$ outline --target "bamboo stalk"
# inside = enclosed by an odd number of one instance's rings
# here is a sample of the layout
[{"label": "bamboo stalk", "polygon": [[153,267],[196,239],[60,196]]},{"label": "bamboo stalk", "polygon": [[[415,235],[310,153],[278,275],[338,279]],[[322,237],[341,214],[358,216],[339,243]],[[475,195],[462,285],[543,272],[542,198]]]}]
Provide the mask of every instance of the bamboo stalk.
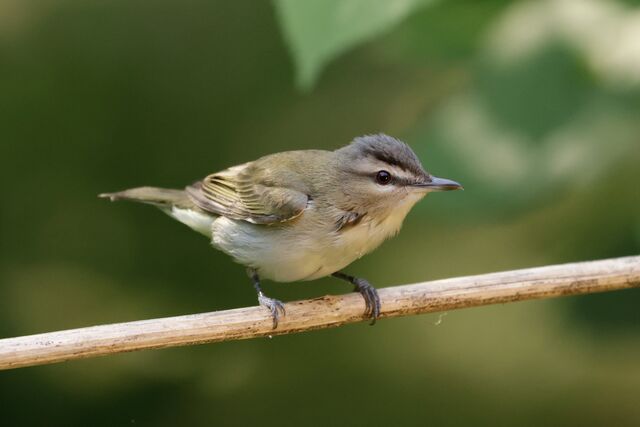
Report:
[{"label": "bamboo stalk", "polygon": [[[314,299],[286,303],[286,316],[281,318],[277,329],[273,330],[270,314],[262,306],[90,327],[11,338],[0,339],[0,369],[9,369],[139,350],[235,340],[301,332],[316,329],[335,327],[364,320],[364,301],[358,293],[335,296],[326,296]],[[381,318],[395,317],[500,303],[618,290],[640,286],[640,256],[550,266],[433,281],[379,289],[382,306]]]}]

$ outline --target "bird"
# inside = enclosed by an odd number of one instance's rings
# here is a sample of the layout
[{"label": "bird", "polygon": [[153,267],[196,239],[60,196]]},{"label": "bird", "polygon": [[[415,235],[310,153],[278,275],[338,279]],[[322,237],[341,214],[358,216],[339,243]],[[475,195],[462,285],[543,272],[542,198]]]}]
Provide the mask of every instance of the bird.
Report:
[{"label": "bird", "polygon": [[112,201],[125,200],[154,205],[173,218],[208,238],[213,246],[243,265],[257,293],[259,304],[269,310],[275,330],[282,315],[286,315],[284,304],[279,300],[266,296],[262,289],[262,279],[283,282],[307,281],[330,276],[349,282],[364,297],[365,307],[364,314],[374,324],[381,311],[380,299],[376,290],[367,280],[345,273],[344,269],[354,261],[369,253],[398,233],[406,216],[416,203],[431,192],[463,189],[459,182],[434,176],[425,170],[416,154],[407,144],[396,138],[381,133],[356,137],[349,144],[335,150],[300,150],[275,153],[211,174],[182,189],[170,189],[145,186],[99,195]]}]

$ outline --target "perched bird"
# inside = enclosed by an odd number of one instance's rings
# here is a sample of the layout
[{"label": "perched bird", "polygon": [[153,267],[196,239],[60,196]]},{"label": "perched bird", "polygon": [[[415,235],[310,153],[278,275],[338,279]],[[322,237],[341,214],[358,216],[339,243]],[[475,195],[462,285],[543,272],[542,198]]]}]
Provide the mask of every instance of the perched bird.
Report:
[{"label": "perched bird", "polygon": [[259,303],[271,312],[274,330],[281,314],[285,314],[283,303],[264,294],[260,282],[261,278],[282,282],[307,281],[331,275],[351,283],[362,295],[366,304],[365,313],[374,323],[380,312],[380,300],[374,287],[365,280],[345,274],[342,270],[355,260],[377,248],[383,241],[397,234],[404,219],[414,204],[430,192],[462,189],[461,185],[454,181],[433,176],[424,170],[418,158],[408,145],[390,136],[379,134],[359,137],[348,145],[334,151],[306,150],[277,153],[209,175],[182,190],[147,187],[142,187],[99,195],[112,200],[128,200],[155,205],[172,217],[209,238],[213,246],[231,256],[236,261],[245,266],[257,292]]}]

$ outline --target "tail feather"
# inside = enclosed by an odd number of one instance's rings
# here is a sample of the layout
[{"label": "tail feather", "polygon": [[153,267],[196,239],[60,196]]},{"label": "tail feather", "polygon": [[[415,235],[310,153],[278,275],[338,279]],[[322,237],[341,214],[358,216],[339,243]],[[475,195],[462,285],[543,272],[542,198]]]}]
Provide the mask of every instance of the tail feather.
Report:
[{"label": "tail feather", "polygon": [[113,201],[124,200],[150,204],[157,207],[170,216],[198,232],[210,238],[211,238],[211,226],[216,217],[199,209],[191,200],[185,190],[170,189],[151,187],[139,187],[118,192],[100,194],[99,198],[107,198]]},{"label": "tail feather", "polygon": [[174,206],[184,208],[190,208],[194,206],[187,194],[184,190],[170,189],[151,187],[139,187],[118,192],[98,194],[100,198],[107,198],[113,201],[125,200],[150,204],[162,207],[167,207]]}]

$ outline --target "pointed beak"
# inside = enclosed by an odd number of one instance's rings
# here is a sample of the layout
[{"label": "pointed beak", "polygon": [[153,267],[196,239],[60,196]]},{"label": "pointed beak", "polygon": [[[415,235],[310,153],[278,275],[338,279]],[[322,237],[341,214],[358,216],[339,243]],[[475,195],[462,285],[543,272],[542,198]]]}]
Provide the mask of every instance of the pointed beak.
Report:
[{"label": "pointed beak", "polygon": [[455,181],[443,178],[440,178],[433,176],[429,182],[420,183],[414,184],[411,186],[428,192],[442,191],[459,190],[463,190],[462,185]]}]

